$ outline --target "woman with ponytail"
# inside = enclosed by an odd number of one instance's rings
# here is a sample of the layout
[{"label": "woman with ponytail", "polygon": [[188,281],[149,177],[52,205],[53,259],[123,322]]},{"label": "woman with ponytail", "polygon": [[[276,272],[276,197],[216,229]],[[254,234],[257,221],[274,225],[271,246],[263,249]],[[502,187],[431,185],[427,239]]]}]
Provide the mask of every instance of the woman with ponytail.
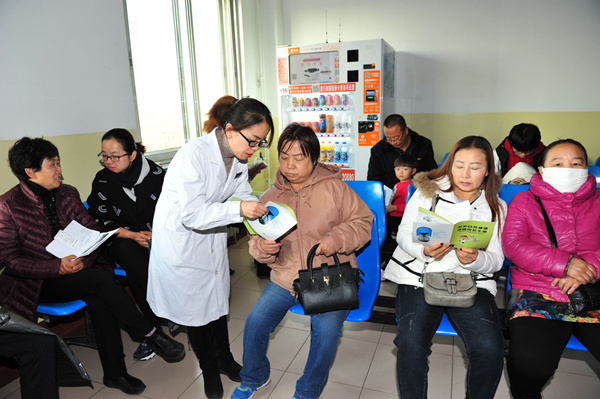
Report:
[{"label": "woman with ponytail", "polygon": [[238,100],[230,96],[224,96],[215,103],[209,112],[209,119],[203,127],[211,133],[190,141],[181,148],[170,163],[155,213],[149,275],[148,300],[155,314],[187,327],[189,340],[202,368],[205,393],[209,399],[218,399],[224,395],[220,374],[224,374],[234,381],[241,381],[239,374],[241,367],[234,359],[230,351],[227,324],[230,281],[227,247],[227,225],[241,222],[244,217],[252,219],[262,216],[269,210],[251,194],[248,178],[247,160],[260,148],[268,148],[273,138],[273,122],[269,109],[259,101],[249,98]]}]

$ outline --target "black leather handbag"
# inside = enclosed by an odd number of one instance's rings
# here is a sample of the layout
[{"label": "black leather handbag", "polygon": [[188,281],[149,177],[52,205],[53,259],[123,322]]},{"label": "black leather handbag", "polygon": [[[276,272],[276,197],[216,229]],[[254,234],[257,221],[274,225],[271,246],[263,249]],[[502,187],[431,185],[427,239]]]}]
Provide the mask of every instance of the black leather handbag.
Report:
[{"label": "black leather handbag", "polygon": [[[579,313],[596,310],[600,309],[600,282],[590,283],[584,285],[580,285],[573,293],[567,294],[571,305],[575,313],[579,314]],[[540,205],[551,243],[552,248],[558,248],[556,236],[548,216],[541,202],[540,198],[536,196],[536,200]]]},{"label": "black leather handbag", "polygon": [[314,314],[332,311],[356,308],[359,306],[358,289],[362,271],[351,266],[349,262],[340,263],[336,254],[332,255],[336,264],[330,265],[324,263],[319,267],[313,267],[313,261],[318,244],[310,249],[307,258],[307,263],[308,269],[299,270],[299,277],[293,281],[293,287],[298,296],[298,299],[304,310],[304,314]]}]

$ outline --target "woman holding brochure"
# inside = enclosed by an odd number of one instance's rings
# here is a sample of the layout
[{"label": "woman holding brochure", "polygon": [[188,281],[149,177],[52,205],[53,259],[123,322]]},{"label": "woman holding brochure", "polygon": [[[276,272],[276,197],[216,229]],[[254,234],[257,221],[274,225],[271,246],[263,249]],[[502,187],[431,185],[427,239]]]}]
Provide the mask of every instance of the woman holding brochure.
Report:
[{"label": "woman holding brochure", "polygon": [[148,301],[155,314],[187,327],[188,337],[202,369],[205,394],[209,399],[220,398],[224,395],[220,374],[224,374],[233,381],[239,381],[240,366],[234,359],[230,351],[227,325],[230,285],[229,264],[227,250],[227,225],[241,222],[244,217],[252,219],[262,216],[268,209],[254,197],[248,179],[247,161],[258,149],[269,147],[273,137],[273,123],[269,109],[256,99],[246,98],[238,100],[228,95],[219,99],[210,110],[208,124],[216,125],[211,133],[190,141],[179,150],[170,164],[155,211],[149,273]]},{"label": "woman holding brochure", "polygon": [[[256,390],[270,383],[270,366],[266,355],[269,337],[288,311],[297,301],[292,286],[293,280],[298,277],[298,270],[307,268],[306,261],[310,248],[319,243],[314,264],[331,263],[331,255],[337,252],[340,262],[348,261],[356,268],[356,258],[354,253],[370,240],[373,215],[367,206],[349,186],[342,181],[340,168],[319,163],[320,145],[317,137],[312,129],[294,124],[286,127],[280,137],[277,148],[280,165],[274,186],[265,192],[260,201],[266,203],[272,201],[285,204],[293,210],[297,218],[297,227],[275,241],[256,236],[251,237],[249,245],[250,254],[258,261],[267,264],[272,268],[271,281],[247,318],[244,331],[243,369],[240,373],[242,382],[232,394],[232,399],[244,399],[252,397]],[[336,352],[339,338],[348,310],[343,310],[311,315],[311,345],[303,376],[297,380],[294,397],[306,399],[315,399],[319,397],[327,381],[330,367]]]},{"label": "woman holding brochure", "polygon": [[[439,169],[417,174],[413,180],[417,190],[407,205],[397,236],[398,245],[384,275],[388,279],[398,284],[396,303],[397,335],[394,342],[398,349],[397,358],[397,375],[400,393],[403,399],[424,398],[427,394],[428,357],[431,352],[432,339],[444,313],[465,344],[469,360],[466,398],[493,398],[503,370],[504,343],[499,313],[494,300],[496,285],[491,276],[501,268],[504,257],[502,252],[500,236],[507,205],[498,197],[502,182],[494,173],[492,145],[484,138],[479,136],[469,136],[458,141],[451,150],[445,163]],[[414,223],[418,221],[419,208],[433,212],[453,223],[464,221],[478,221],[495,222],[492,236],[486,248],[455,248],[453,243],[421,243],[413,238]],[[426,302],[421,276],[425,272],[451,272],[464,275],[477,273],[476,290],[473,306],[466,308],[432,305]]]},{"label": "woman holding brochure", "polygon": [[104,373],[103,384],[130,394],[140,394],[146,388],[142,381],[128,374],[124,359],[120,327],[124,327],[133,337],[146,338],[155,352],[169,362],[179,361],[186,355],[183,345],[166,336],[143,317],[121,285],[116,282],[112,272],[99,268],[109,266],[98,261],[99,250],[78,258],[71,254],[58,259],[44,249],[59,231],[64,229],[73,220],[90,229],[99,230],[82,204],[77,190],[71,186],[62,184],[62,174],[58,149],[49,141],[39,138],[30,139],[26,137],[17,141],[9,151],[9,162],[11,169],[21,182],[0,197],[0,269],[6,268],[0,276],[0,304],[31,320],[35,319],[36,308],[39,302],[61,302],[83,299],[89,308],[96,337],[98,352]]}]

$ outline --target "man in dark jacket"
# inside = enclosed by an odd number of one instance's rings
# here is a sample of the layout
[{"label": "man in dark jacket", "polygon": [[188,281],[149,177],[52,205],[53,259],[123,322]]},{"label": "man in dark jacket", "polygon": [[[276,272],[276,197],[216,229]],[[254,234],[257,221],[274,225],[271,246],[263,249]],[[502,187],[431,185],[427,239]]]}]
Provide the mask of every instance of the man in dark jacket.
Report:
[{"label": "man in dark jacket", "polygon": [[394,169],[394,162],[398,155],[405,153],[411,154],[417,161],[417,172],[424,171],[428,171],[437,168],[438,166],[435,160],[431,141],[408,128],[405,120],[400,114],[392,114],[387,117],[384,122],[384,132],[385,138],[372,147],[367,174],[367,180],[379,181],[391,189],[400,181],[396,177]]}]

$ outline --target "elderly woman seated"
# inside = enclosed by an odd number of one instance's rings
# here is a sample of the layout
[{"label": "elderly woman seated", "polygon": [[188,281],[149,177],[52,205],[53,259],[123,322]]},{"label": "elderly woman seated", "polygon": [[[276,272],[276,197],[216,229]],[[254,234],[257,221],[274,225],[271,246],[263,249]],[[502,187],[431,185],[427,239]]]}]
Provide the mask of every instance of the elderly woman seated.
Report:
[{"label": "elderly woman seated", "polygon": [[74,220],[87,228],[99,230],[94,221],[84,208],[77,190],[71,186],[62,184],[63,179],[58,150],[51,142],[40,138],[31,139],[26,137],[17,141],[9,151],[9,163],[13,172],[21,182],[0,197],[0,268],[6,268],[0,276],[0,304],[31,320],[35,320],[35,313],[38,302],[60,302],[83,299],[89,307],[93,326],[96,332],[97,347],[104,373],[103,382],[105,386],[119,389],[128,394],[140,394],[146,388],[142,381],[128,374],[124,360],[123,347],[119,326],[123,326],[133,337],[146,338],[156,353],[169,362],[179,361],[186,355],[183,345],[171,339],[142,316],[127,293],[115,280],[111,272],[98,267],[103,263],[98,261],[98,249],[89,255],[78,258],[72,255],[59,259],[47,252],[45,248],[57,233]]}]

